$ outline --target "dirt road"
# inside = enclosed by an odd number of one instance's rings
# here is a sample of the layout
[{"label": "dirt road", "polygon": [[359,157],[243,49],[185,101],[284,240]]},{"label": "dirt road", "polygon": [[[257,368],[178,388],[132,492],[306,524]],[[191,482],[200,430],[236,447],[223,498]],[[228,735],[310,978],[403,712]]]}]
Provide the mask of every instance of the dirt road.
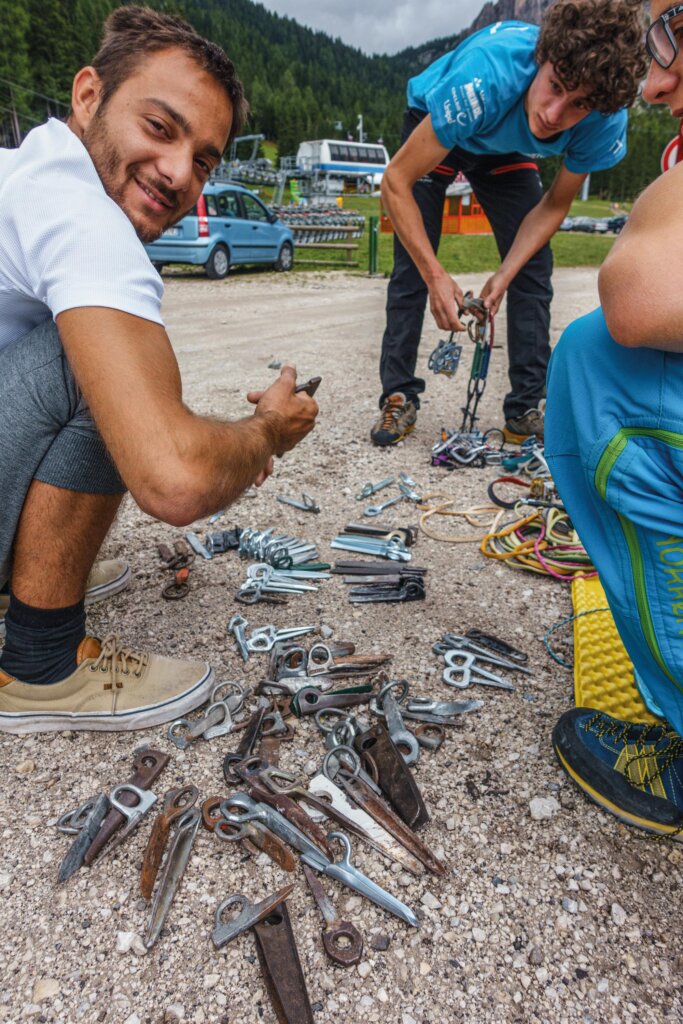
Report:
[{"label": "dirt road", "polygon": [[[544,630],[572,612],[569,591],[562,583],[522,574],[483,559],[475,545],[445,545],[422,537],[415,551],[416,563],[429,567],[428,598],[423,604],[353,608],[338,578],[279,610],[260,605],[246,614],[251,625],[312,623],[356,644],[359,652],[392,652],[392,677],[409,679],[414,692],[449,698],[432,645],[446,629],[460,633],[475,625],[505,637],[529,653],[533,672],[514,693],[482,692],[483,710],[466,717],[437,753],[424,752],[416,775],[433,816],[424,837],[449,865],[445,879],[412,878],[358,845],[354,857],[362,869],[420,912],[423,925],[415,931],[333,883],[327,886],[339,911],[360,926],[366,942],[362,964],[345,972],[325,960],[319,937],[321,919],[299,875],[289,909],[318,1024],[447,1024],[541,1024],[655,1024],[682,1019],[679,907],[682,880],[679,849],[645,840],[588,805],[561,773],[550,748],[550,733],[557,716],[572,703],[572,674],[551,661],[542,644]],[[133,749],[142,740],[174,754],[156,792],[192,780],[204,796],[224,790],[219,765],[233,738],[203,743],[183,754],[172,747],[162,728],[142,734],[73,734],[1,739],[2,915],[0,1021],[233,1024],[275,1024],[249,935],[217,954],[209,941],[215,907],[224,896],[240,890],[256,901],[286,883],[284,872],[202,832],[162,939],[149,954],[140,943],[148,912],[138,890],[138,871],[148,825],[113,858],[58,888],[54,877],[68,843],[51,824],[60,813],[127,777]],[[388,452],[372,449],[367,438],[377,399],[376,372],[386,284],[383,280],[337,275],[243,274],[216,283],[199,276],[167,278],[165,315],[183,373],[186,401],[198,411],[228,418],[246,414],[245,392],[272,380],[271,360],[292,359],[304,377],[322,374],[320,425],[315,434],[277,466],[276,474],[261,491],[245,496],[226,516],[223,525],[277,526],[320,543],[322,557],[330,557],[329,541],[362,507],[353,497],[365,482],[405,469],[428,491],[445,491],[465,507],[482,504],[496,469],[444,473],[429,466],[429,448],[443,424],[456,425],[464,395],[465,373],[451,381],[426,374],[426,359],[439,334],[427,325],[420,362],[429,384],[416,432],[405,444]],[[135,647],[212,661],[219,678],[258,683],[264,662],[256,655],[244,671],[225,629],[245,564],[229,554],[195,566],[189,599],[171,603],[159,599],[164,576],[154,546],[180,533],[144,516],[128,500],[103,553],[130,561],[135,576],[130,590],[90,611],[91,630],[100,635],[116,629]],[[557,272],[552,334],[598,303],[594,270]],[[306,721],[282,752],[283,767],[310,772],[319,764],[323,748],[316,730]],[[506,374],[505,350],[496,349],[481,413],[484,426],[500,425]],[[323,507],[318,517],[279,506],[276,494],[294,494],[311,491]],[[535,797],[554,798],[557,806],[548,820],[532,821],[529,804]],[[395,522],[414,522],[415,512],[403,504],[391,514]],[[482,277],[460,282],[478,289]]]}]

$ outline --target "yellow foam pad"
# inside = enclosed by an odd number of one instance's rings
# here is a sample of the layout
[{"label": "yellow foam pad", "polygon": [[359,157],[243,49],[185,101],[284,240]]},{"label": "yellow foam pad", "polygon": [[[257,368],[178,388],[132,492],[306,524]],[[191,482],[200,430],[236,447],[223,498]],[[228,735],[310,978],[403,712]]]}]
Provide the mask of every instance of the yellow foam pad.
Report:
[{"label": "yellow foam pad", "polygon": [[[572,584],[572,596],[575,615],[580,616],[574,620],[574,672],[575,702],[577,706],[596,708],[622,721],[656,723],[661,720],[654,717],[645,706],[635,684],[632,663],[620,639],[601,584],[598,577],[587,579],[575,579]],[[596,609],[607,609],[595,614],[582,614]]]}]

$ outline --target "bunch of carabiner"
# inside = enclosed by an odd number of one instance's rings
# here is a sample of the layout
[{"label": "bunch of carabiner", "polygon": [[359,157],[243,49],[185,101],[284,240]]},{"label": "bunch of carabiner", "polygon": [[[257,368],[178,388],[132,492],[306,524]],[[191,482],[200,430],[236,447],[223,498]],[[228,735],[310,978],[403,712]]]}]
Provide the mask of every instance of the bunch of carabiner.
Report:
[{"label": "bunch of carabiner", "polygon": [[460,467],[482,468],[489,465],[501,463],[503,458],[502,450],[493,446],[487,434],[483,434],[476,428],[470,431],[457,430],[453,431],[442,428],[441,437],[432,447],[432,465],[449,469]]},{"label": "bunch of carabiner", "polygon": [[482,299],[473,297],[472,292],[467,292],[464,298],[463,307],[459,311],[460,316],[469,314],[471,318],[467,326],[467,332],[475,347],[473,356],[467,393],[467,403],[463,410],[463,418],[460,431],[473,431],[476,422],[478,405],[486,386],[491,354],[494,341],[494,319],[486,308]]}]

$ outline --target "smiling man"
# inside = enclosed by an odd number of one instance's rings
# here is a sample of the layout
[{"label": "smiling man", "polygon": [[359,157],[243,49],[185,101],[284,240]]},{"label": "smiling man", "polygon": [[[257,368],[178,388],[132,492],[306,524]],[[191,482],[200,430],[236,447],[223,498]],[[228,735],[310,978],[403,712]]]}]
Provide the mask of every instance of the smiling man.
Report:
[{"label": "smiling man", "polygon": [[196,416],[183,404],[179,369],[160,316],[162,285],[142,246],[191,209],[247,112],[243,89],[227,56],[180,19],[139,7],[121,7],[109,17],[99,54],[74,79],[68,123],[53,120],[31,132],[17,150],[0,150],[0,494],[0,586],[9,580],[5,643],[0,660],[0,731],[29,732],[57,729],[133,729],[177,718],[206,700],[214,674],[206,663],[168,659],[126,647],[116,633],[100,641],[86,635],[84,603],[120,589],[130,573],[122,563],[92,565],[127,488],[143,511],[177,527],[231,504],[250,484],[261,484],[272,470],[272,458],[293,448],[313,427],[318,406],[310,397],[295,393],[296,370],[287,366],[269,390],[248,394],[254,415],[228,422]]},{"label": "smiling man", "polygon": [[[683,841],[683,305],[677,281],[683,258],[683,164],[679,164],[653,182],[635,204],[627,224],[600,271],[599,284],[601,308],[575,322],[565,331],[552,357],[549,373],[546,455],[563,500],[600,576],[616,625],[633,664],[636,686],[659,722],[646,724],[618,720],[598,710],[575,708],[562,715],[553,733],[553,745],[563,768],[591,799],[626,823]],[[652,0],[647,45],[652,61],[642,94],[647,103],[666,104],[677,119],[683,117],[683,6]]]},{"label": "smiling man", "polygon": [[[425,381],[414,375],[427,297],[439,329],[462,331],[458,310],[464,298],[460,287],[437,258],[445,192],[459,170],[467,177],[493,228],[502,263],[481,292],[487,306],[495,315],[506,291],[510,389],[504,403],[506,439],[519,442],[532,434],[543,437],[543,416],[537,407],[544,395],[549,346],[552,257],[548,242],[566,215],[587,174],[614,166],[626,153],[627,106],[632,103],[645,70],[639,0],[558,0],[547,10],[541,28],[520,22],[500,22],[475,34],[409,82],[402,145],[383,176],[382,199],[395,228],[394,267],[388,289],[386,329],[382,341],[380,415],[371,432],[371,441],[380,446],[395,444],[413,430]],[[564,160],[548,192],[543,192],[536,159],[560,155]]]}]

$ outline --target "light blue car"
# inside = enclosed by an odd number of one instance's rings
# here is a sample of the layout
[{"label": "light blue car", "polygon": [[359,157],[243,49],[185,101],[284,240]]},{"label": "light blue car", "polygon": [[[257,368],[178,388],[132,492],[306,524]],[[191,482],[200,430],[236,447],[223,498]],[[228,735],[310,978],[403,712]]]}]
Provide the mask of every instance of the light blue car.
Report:
[{"label": "light blue car", "polygon": [[271,263],[277,270],[288,271],[292,268],[294,252],[293,234],[264,203],[249,190],[232,183],[215,183],[206,185],[195,207],[183,218],[164,232],[157,241],[144,245],[149,257],[159,272],[166,263],[203,265],[208,277],[217,279],[226,277],[232,264]]}]

